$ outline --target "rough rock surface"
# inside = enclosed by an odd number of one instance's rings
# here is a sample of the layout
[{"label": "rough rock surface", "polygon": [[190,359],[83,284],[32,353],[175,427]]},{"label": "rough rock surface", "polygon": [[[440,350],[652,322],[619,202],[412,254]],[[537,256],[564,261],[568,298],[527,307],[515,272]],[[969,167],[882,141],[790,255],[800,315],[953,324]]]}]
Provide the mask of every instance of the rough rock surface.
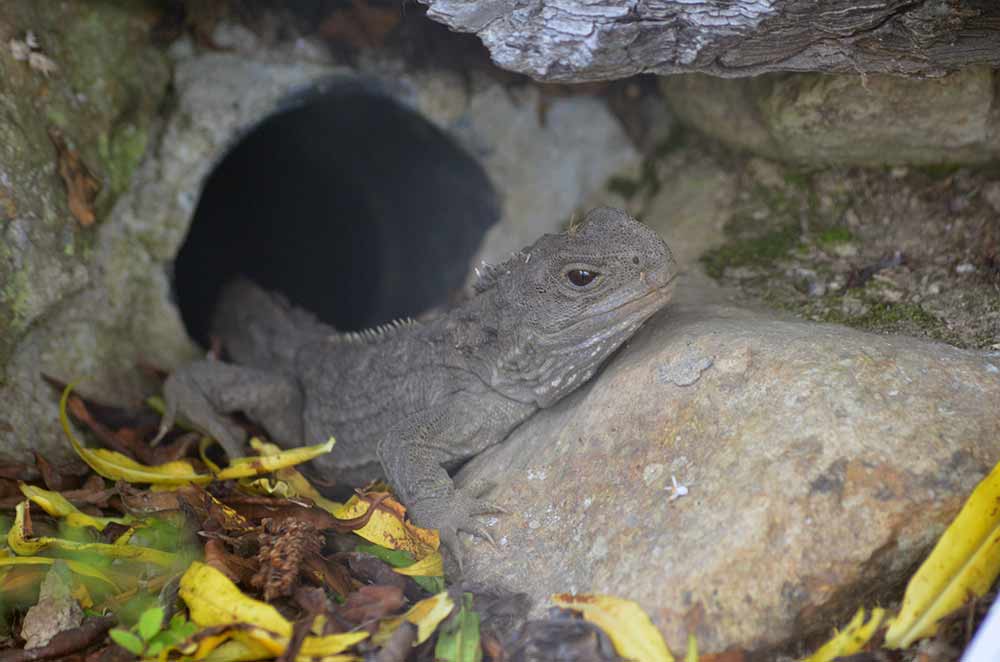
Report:
[{"label": "rough rock surface", "polygon": [[601,100],[584,96],[554,99],[550,104],[543,119],[539,114],[540,100],[537,88],[527,87],[516,95],[495,84],[474,97],[467,115],[468,132],[456,132],[480,159],[495,186],[501,192],[503,213],[501,221],[486,235],[477,259],[493,264],[502,261],[512,252],[532,243],[541,233],[559,231],[579,209],[582,199],[602,189],[609,177],[638,164],[639,156],[618,122]]},{"label": "rough rock surface", "polygon": [[[637,600],[664,630],[671,646],[681,650],[691,629],[703,651],[720,651],[734,644],[757,650],[780,645],[889,594],[932,543],[1000,453],[1000,357],[899,336],[878,336],[835,326],[777,319],[720,302],[717,290],[679,287],[679,300],[653,319],[590,387],[531,419],[503,444],[472,461],[460,474],[460,481],[487,479],[500,483],[490,497],[510,512],[491,525],[498,549],[476,540],[468,544],[467,567],[472,580],[495,581],[531,594],[544,606],[549,594],[562,591],[607,592]],[[690,489],[690,495],[670,501],[672,476]]]},{"label": "rough rock surface", "polygon": [[[88,264],[95,241],[95,229],[86,229],[71,215],[66,187],[59,173],[57,153],[51,134],[58,133],[100,190],[92,205],[92,213],[101,220],[128,185],[130,176],[142,158],[152,128],[151,113],[164,97],[169,79],[168,63],[145,39],[148,26],[142,18],[118,6],[103,3],[54,5],[43,9],[33,2],[15,1],[0,6],[0,321],[0,374],[16,343],[54,307],[89,284]],[[116,39],[106,39],[107,33],[116,33]]]},{"label": "rough rock surface", "polygon": [[[36,253],[21,266],[16,260],[9,284],[24,288],[12,301],[34,301],[60,280],[37,270],[48,269],[73,274],[64,289],[38,304],[22,335],[14,336],[0,392],[0,453],[23,458],[29,450],[38,450],[54,458],[69,452],[58,426],[53,392],[38,376],[43,371],[65,379],[87,377],[80,389],[107,399],[122,401],[136,398],[150,386],[142,383],[135,365],[140,360],[169,367],[190,359],[196,350],[187,338],[174,305],[170,302],[167,264],[176,254],[197,200],[202,178],[239,132],[270,111],[284,94],[328,72],[318,67],[261,62],[252,63],[233,56],[221,56],[180,62],[174,71],[174,82],[179,91],[176,108],[163,129],[143,138],[152,144],[151,154],[125,180],[134,182],[92,228],[83,229],[58,207],[47,208],[52,220],[36,219],[26,205],[3,230],[16,240],[20,227],[27,232],[41,231],[43,220],[61,228],[66,248],[35,241]],[[41,199],[54,199],[57,182],[52,174]],[[9,116],[13,122],[35,122],[32,112]],[[138,84],[133,78],[114,83],[123,86]],[[18,193],[35,190],[30,186],[17,186]],[[55,164],[48,164],[41,172],[51,172]],[[121,107],[113,107],[111,114],[123,112]],[[146,142],[135,158],[141,160]],[[111,67],[111,63],[103,62],[94,67]],[[15,167],[26,161],[14,158]],[[8,330],[0,329],[6,341]]]},{"label": "rough rock surface", "polygon": [[613,200],[661,232],[684,268],[701,268],[719,284],[734,287],[733,301],[758,301],[809,320],[842,324],[877,333],[898,333],[942,341],[962,348],[1000,350],[1000,175],[995,169],[951,166],[874,168],[836,167],[817,168],[778,162],[730,150],[689,130],[678,134],[665,148],[646,160],[638,177],[616,179],[613,187],[621,197]]},{"label": "rough rock surface", "polygon": [[877,72],[931,76],[968,64],[1000,62],[1000,37],[995,28],[1000,8],[988,0],[952,4],[931,0],[916,1],[890,0],[860,4],[851,0],[825,0],[820,6],[813,0],[669,0],[657,2],[594,0],[587,2],[548,2],[541,0],[494,0],[486,3],[457,0],[421,0],[429,6],[428,16],[458,31],[474,33],[483,41],[497,65],[541,79],[565,81],[606,80],[642,73],[704,72],[722,76],[750,76],[769,71]]},{"label": "rough rock surface", "polygon": [[25,648],[30,649],[47,645],[58,633],[78,627],[84,619],[84,612],[73,596],[71,585],[68,579],[69,573],[68,569],[61,569],[58,565],[51,567],[40,584],[38,602],[27,611],[19,634],[25,641]]},{"label": "rough rock surface", "polygon": [[1000,158],[1000,113],[997,101],[996,73],[985,67],[973,67],[936,79],[914,79],[883,75],[828,75],[812,74],[768,75],[752,79],[726,80],[698,74],[661,78],[661,88],[680,120],[728,144],[779,160],[816,165],[862,165],[871,166],[911,164],[980,163]]}]

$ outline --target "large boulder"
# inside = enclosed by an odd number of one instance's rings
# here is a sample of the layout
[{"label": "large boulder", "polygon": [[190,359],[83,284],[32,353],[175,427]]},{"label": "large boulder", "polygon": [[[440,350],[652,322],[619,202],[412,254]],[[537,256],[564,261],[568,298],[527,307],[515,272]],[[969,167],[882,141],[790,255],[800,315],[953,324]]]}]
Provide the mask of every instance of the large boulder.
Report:
[{"label": "large boulder", "polygon": [[919,79],[877,74],[873,75],[772,74],[751,79],[720,79],[698,74],[663,77],[660,86],[680,120],[730,145],[779,160],[818,166],[835,165],[877,166],[911,164],[923,165],[981,163],[1000,158],[1000,116],[997,112],[996,72],[986,67],[973,67],[938,78]]},{"label": "large boulder", "polygon": [[[975,485],[1000,456],[1000,357],[901,336],[878,336],[841,327],[776,318],[724,303],[716,289],[691,286],[679,289],[679,300],[650,321],[594,382],[555,407],[533,417],[502,444],[472,461],[460,474],[460,481],[483,479],[499,482],[491,498],[511,513],[490,522],[497,548],[478,540],[468,545],[466,567],[472,579],[499,583],[530,594],[544,607],[550,594],[565,591],[610,593],[639,601],[676,650],[683,650],[688,632],[696,633],[702,651],[720,651],[734,645],[763,651],[821,631],[859,606],[890,598]],[[690,493],[672,500],[673,478]]]},{"label": "large boulder", "polygon": [[40,3],[16,1],[0,5],[0,406],[0,454],[24,455],[28,449],[44,448],[56,427],[50,392],[39,378],[39,371],[51,370],[63,377],[79,377],[129,361],[142,348],[156,358],[183,354],[183,335],[157,314],[164,311],[163,274],[149,258],[158,246],[137,228],[106,220],[123,204],[131,179],[158,132],[154,113],[166,96],[171,72],[165,56],[149,42],[149,18],[120,3]]}]

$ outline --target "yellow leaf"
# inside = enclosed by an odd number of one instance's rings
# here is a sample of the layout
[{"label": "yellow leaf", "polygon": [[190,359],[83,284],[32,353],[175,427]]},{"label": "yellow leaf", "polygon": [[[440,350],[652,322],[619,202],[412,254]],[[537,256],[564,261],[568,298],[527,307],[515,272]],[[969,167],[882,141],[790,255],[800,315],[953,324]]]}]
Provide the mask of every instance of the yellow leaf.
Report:
[{"label": "yellow leaf", "polygon": [[64,432],[76,453],[99,475],[112,480],[123,480],[133,483],[146,483],[156,485],[165,485],[206,484],[212,480],[212,475],[198,474],[190,463],[180,460],[156,466],[143,465],[120,453],[104,449],[93,449],[84,447],[74,435],[67,413],[67,402],[75,384],[70,384],[64,389],[60,403],[60,419]]},{"label": "yellow leaf", "polygon": [[698,662],[699,658],[697,642],[696,636],[692,633],[689,633],[688,638],[688,646],[685,658],[685,662]]},{"label": "yellow leaf", "polygon": [[801,662],[829,662],[839,657],[850,655],[859,652],[872,637],[881,625],[885,615],[885,610],[880,608],[873,609],[869,619],[865,621],[865,609],[861,607],[843,631],[838,632],[812,655]]},{"label": "yellow leaf", "polygon": [[[105,582],[116,591],[121,590],[114,580],[92,565],[71,559],[60,559],[65,562],[70,570],[76,574],[96,579]],[[50,557],[26,556],[5,556],[0,558],[0,567],[4,567],[16,565],[53,565],[57,559]]]},{"label": "yellow leaf", "polygon": [[15,509],[15,520],[8,534],[8,545],[19,555],[32,555],[49,548],[70,552],[91,552],[109,558],[151,563],[166,567],[173,565],[177,560],[177,555],[152,548],[130,545],[121,545],[101,543],[84,543],[65,539],[50,537],[29,538],[25,535],[24,526],[25,511],[28,501],[18,503]]},{"label": "yellow leaf", "polygon": [[[419,527],[405,520],[405,508],[394,499],[389,498],[382,501],[380,508],[374,512],[366,525],[354,533],[371,542],[384,547],[410,552],[418,561],[428,556],[437,550],[439,546],[438,531]],[[370,503],[355,495],[340,509],[332,514],[339,519],[348,519],[360,516],[367,512]]]},{"label": "yellow leaf", "polygon": [[[247,662],[274,658],[265,648],[239,640],[231,640],[224,643],[204,657],[195,656],[194,659],[209,662]],[[296,657],[296,662],[362,662],[362,658],[356,655],[344,654],[335,654],[309,658],[303,654]]]},{"label": "yellow leaf", "polygon": [[228,467],[218,472],[216,478],[222,480],[251,477],[273,472],[288,467],[308,461],[330,452],[336,440],[332,437],[325,443],[311,446],[307,446],[286,450],[274,455],[237,458],[233,459]]},{"label": "yellow leaf", "polygon": [[38,487],[21,483],[19,487],[24,496],[40,507],[48,514],[54,517],[64,518],[70,526],[89,527],[102,531],[111,523],[127,525],[133,520],[129,517],[116,518],[110,517],[96,517],[88,515],[80,511],[59,493],[42,489]]},{"label": "yellow leaf", "polygon": [[409,576],[440,577],[444,576],[443,569],[443,562],[440,552],[435,551],[422,559],[408,566],[393,569],[396,573]]},{"label": "yellow leaf", "polygon": [[597,594],[587,595],[556,594],[550,598],[557,606],[581,612],[585,619],[595,624],[608,634],[619,655],[627,659],[639,662],[674,662],[674,658],[669,651],[660,633],[643,610],[635,602],[610,596]]},{"label": "yellow leaf", "polygon": [[89,609],[93,607],[94,603],[87,586],[77,580],[71,591],[71,595],[83,609]]},{"label": "yellow leaf", "polygon": [[[328,499],[321,495],[298,470],[292,467],[287,467],[276,472],[276,477],[285,484],[283,496],[287,498],[305,497],[310,500],[318,507],[333,515],[343,508],[343,504]],[[249,444],[262,456],[272,456],[281,453],[281,448],[274,444],[264,442],[254,437]]]},{"label": "yellow leaf", "polygon": [[299,652],[302,657],[309,658],[323,657],[338,654],[353,646],[369,636],[365,630],[321,636],[307,636]]},{"label": "yellow leaf", "polygon": [[941,537],[928,557],[908,583],[900,612],[886,633],[885,646],[891,648],[908,648],[913,641],[935,634],[940,619],[963,605],[970,596],[983,596],[1000,573],[1000,496],[1000,463],[977,486],[953,521]]},{"label": "yellow leaf", "polygon": [[380,622],[378,630],[371,640],[377,645],[383,645],[392,635],[395,630],[405,621],[412,623],[418,627],[417,637],[414,646],[424,642],[431,636],[441,622],[450,614],[454,607],[454,603],[446,591],[440,593],[417,603],[402,616],[385,619]]},{"label": "yellow leaf", "polygon": [[[201,659],[230,637],[243,642],[248,649],[263,647],[273,656],[283,652],[291,635],[292,625],[272,606],[244,595],[233,582],[215,568],[195,561],[181,578],[179,594],[188,606],[191,620],[201,627],[232,625],[232,630],[222,630],[199,642],[194,658]],[[319,637],[309,636],[304,640],[301,651],[304,658],[317,658],[338,654],[368,637],[367,632],[360,631]]]},{"label": "yellow leaf", "polygon": [[244,595],[232,581],[213,567],[200,562],[193,562],[180,581],[179,595],[188,606],[191,620],[202,627],[239,623],[245,623],[261,627],[284,637],[290,637],[293,626],[272,606]]},{"label": "yellow leaf", "polygon": [[204,651],[200,649],[192,655],[193,659],[209,662],[247,662],[266,659],[270,659],[274,657],[265,647],[238,640],[229,640],[214,649],[210,648]]},{"label": "yellow leaf", "polygon": [[199,631],[177,646],[176,650],[189,659],[199,660],[206,659],[251,660],[271,659],[282,652],[284,647],[277,634],[259,627],[242,623],[234,623],[207,627]]}]

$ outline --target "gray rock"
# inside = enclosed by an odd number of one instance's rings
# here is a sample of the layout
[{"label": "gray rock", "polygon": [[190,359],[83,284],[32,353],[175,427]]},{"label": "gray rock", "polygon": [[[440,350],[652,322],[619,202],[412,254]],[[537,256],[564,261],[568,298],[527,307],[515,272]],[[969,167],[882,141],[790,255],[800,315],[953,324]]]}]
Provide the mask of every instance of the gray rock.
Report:
[{"label": "gray rock", "polygon": [[639,156],[618,122],[601,100],[584,96],[553,99],[547,108],[544,122],[540,115],[540,93],[536,87],[523,87],[516,94],[494,83],[471,98],[464,125],[457,125],[455,133],[480,160],[502,197],[502,218],[485,238],[477,259],[489,263],[500,262],[512,252],[532,243],[541,233],[558,231],[578,211],[582,201],[602,190],[611,176],[639,163]]},{"label": "gray rock", "polygon": [[[35,449],[55,459],[71,453],[57,422],[55,393],[39,378],[42,371],[69,380],[85,378],[80,390],[111,401],[133,402],[152,389],[135,368],[139,360],[170,367],[189,360],[197,351],[188,339],[171,298],[167,266],[183,240],[205,175],[239,133],[272,111],[286,94],[332,72],[332,68],[258,60],[224,54],[180,60],[174,70],[176,106],[160,131],[148,129],[141,146],[154,145],[142,162],[142,149],[135,156],[136,165],[110,210],[91,229],[82,229],[66,212],[62,185],[54,175],[13,189],[38,195],[37,214],[26,204],[16,219],[1,228],[6,239],[0,247],[21,246],[22,250],[0,254],[0,281],[6,282],[2,304],[14,306],[13,325],[0,329],[0,347],[10,346],[8,357],[0,353],[4,377],[0,389],[0,455],[24,459]],[[27,169],[36,144],[3,163]],[[47,174],[55,169],[47,150],[42,149]],[[27,109],[16,117],[31,125],[34,112]],[[91,64],[114,72],[111,61]],[[140,118],[144,127],[151,123],[151,115]],[[126,96],[118,101],[125,106],[133,100]],[[146,112],[152,113],[157,103],[151,103]],[[141,68],[128,75],[143,76]],[[121,113],[118,106],[107,112]]]},{"label": "gray rock", "polygon": [[[682,650],[692,623],[702,651],[720,651],[730,646],[764,649],[826,630],[833,618],[892,595],[1000,453],[1000,355],[973,352],[909,338],[879,336],[834,326],[776,319],[717,302],[715,292],[688,286],[679,289],[679,300],[654,319],[588,388],[526,422],[508,441],[469,463],[459,480],[489,479],[500,482],[490,498],[510,512],[491,523],[497,549],[476,540],[467,544],[467,568],[472,581],[492,581],[532,595],[542,609],[551,593],[567,591],[608,593],[637,600],[664,631],[673,650]],[[670,501],[672,477],[689,489],[689,495]]]},{"label": "gray rock", "polygon": [[41,583],[38,600],[26,613],[21,629],[20,635],[25,641],[25,648],[30,649],[44,646],[60,633],[80,626],[84,617],[84,613],[73,594],[69,579],[69,570],[60,561],[49,569]]},{"label": "gray rock", "polygon": [[661,87],[679,119],[733,146],[776,159],[814,165],[854,165],[980,163],[1000,157],[1000,116],[996,112],[994,72],[988,68],[974,67],[939,78],[917,79],[880,75],[827,75],[813,74],[769,75],[751,79],[727,80],[700,75],[671,76],[661,79]]}]

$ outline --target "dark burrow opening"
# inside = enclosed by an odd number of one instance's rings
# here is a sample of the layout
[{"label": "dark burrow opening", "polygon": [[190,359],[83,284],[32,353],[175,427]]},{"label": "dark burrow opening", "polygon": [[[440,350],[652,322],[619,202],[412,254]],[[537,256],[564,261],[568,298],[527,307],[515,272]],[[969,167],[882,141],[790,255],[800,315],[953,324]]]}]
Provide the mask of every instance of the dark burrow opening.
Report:
[{"label": "dark burrow opening", "polygon": [[499,218],[498,200],[483,168],[442,131],[383,92],[374,83],[354,80],[328,83],[296,97],[242,138],[223,158],[205,182],[191,226],[174,264],[175,295],[187,329],[193,339],[207,346],[211,313],[223,284],[241,274],[265,288],[282,292],[291,302],[309,310],[340,330],[357,330],[421,312],[441,304],[462,287],[471,260],[485,232]]}]

